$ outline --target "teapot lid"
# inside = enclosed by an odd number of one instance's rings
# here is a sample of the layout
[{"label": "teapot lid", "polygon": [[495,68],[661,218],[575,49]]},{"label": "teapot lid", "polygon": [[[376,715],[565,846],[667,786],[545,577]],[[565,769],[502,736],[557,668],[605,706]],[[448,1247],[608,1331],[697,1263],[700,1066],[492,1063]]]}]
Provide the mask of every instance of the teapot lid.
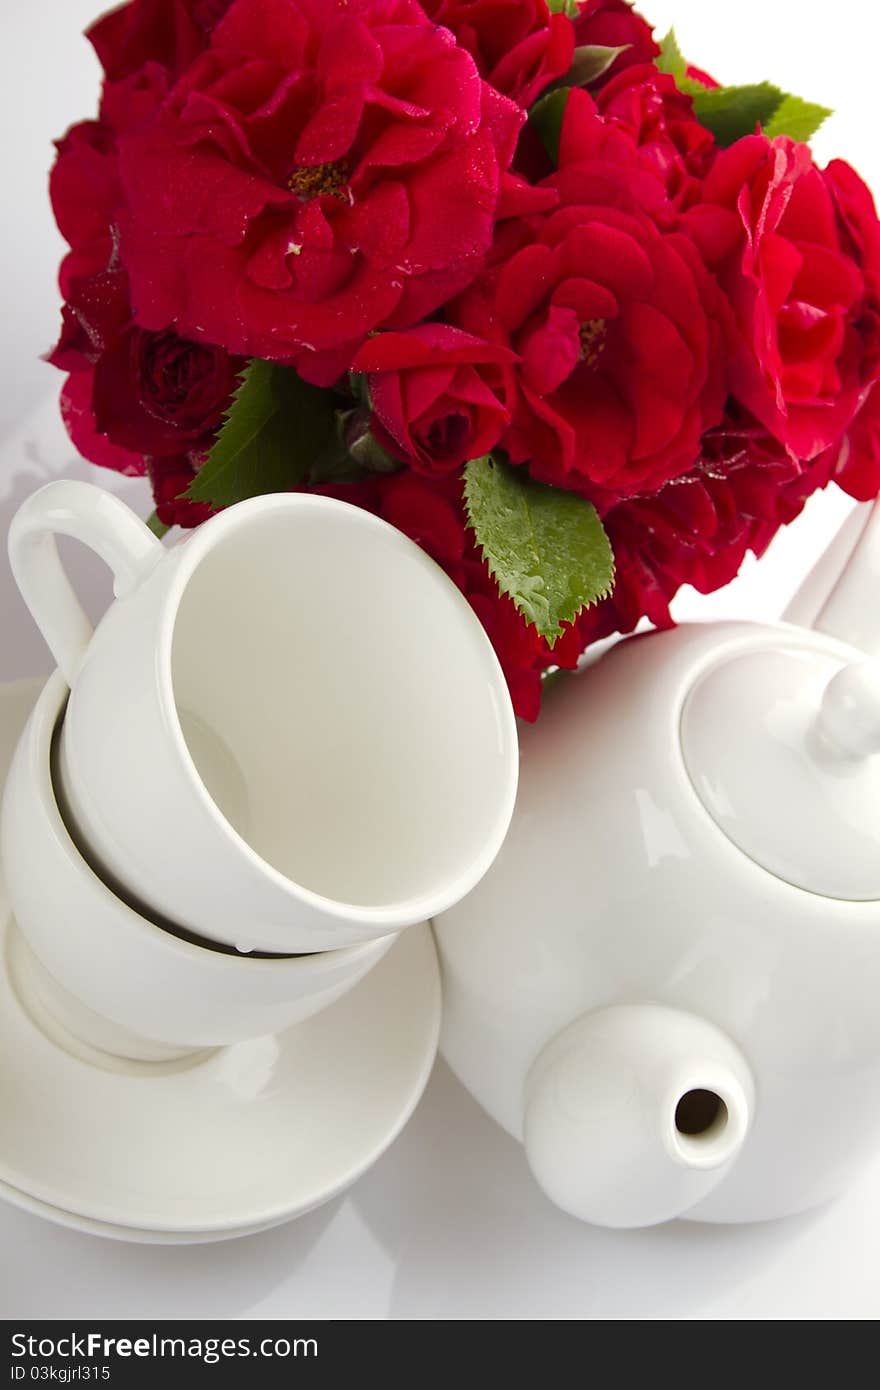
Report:
[{"label": "teapot lid", "polygon": [[699,678],[686,698],[681,721],[681,748],[687,772],[704,807],[729,839],[747,856],[780,879],[818,895],[848,901],[880,900],[880,660],[859,660],[847,665],[831,652],[793,641],[788,645],[754,649],[722,660]]}]

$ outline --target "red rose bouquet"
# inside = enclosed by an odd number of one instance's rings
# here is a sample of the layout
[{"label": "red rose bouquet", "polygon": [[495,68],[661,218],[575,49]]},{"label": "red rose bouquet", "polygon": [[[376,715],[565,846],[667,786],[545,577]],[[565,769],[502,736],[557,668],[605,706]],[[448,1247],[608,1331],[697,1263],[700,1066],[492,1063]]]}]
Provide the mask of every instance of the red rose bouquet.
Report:
[{"label": "red rose bouquet", "polygon": [[720,587],[831,479],[860,500],[880,491],[880,231],[870,192],[846,163],[817,167],[806,143],[828,112],[769,84],[724,88],[682,59],[673,34],[658,45],[647,22],[624,0],[133,0],[96,22],[89,34],[105,73],[99,114],[62,138],[50,185],[57,222],[71,248],[62,266],[63,328],[51,360],[68,373],[61,405],[71,437],[87,459],[130,474],[149,474],[156,499],[154,529],[196,525],[216,510],[256,493],[319,488],[376,512],[420,543],[466,593],[497,649],[518,714],[537,716],[543,671],[574,665],[589,642],[647,619],[668,626],[670,600],[683,583],[707,592]]}]

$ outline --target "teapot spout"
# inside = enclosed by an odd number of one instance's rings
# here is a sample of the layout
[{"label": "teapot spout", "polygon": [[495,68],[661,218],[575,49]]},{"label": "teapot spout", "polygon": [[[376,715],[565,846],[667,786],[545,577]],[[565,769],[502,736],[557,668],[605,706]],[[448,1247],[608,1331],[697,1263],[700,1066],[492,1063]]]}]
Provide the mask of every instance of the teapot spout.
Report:
[{"label": "teapot spout", "polygon": [[525,1096],[524,1145],[536,1181],[556,1205],[584,1221],[607,1227],[625,1228],[651,1226],[685,1214],[722,1181],[739,1154],[748,1132],[754,1108],[754,1085],[749,1067],[737,1048],[717,1027],[696,1016],[656,1004],[613,1006],[580,1017],[546,1046],[528,1073]]},{"label": "teapot spout", "polygon": [[812,628],[858,648],[869,655],[880,655],[880,501],[872,505],[855,508],[806,579],[784,614],[785,620],[799,626]]}]

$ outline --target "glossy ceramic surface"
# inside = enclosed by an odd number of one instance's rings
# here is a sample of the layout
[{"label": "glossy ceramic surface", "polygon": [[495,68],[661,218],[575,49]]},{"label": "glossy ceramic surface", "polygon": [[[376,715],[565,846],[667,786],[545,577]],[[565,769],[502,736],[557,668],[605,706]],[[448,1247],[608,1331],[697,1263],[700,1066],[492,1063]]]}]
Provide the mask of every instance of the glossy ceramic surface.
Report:
[{"label": "glossy ceramic surface", "polygon": [[842,665],[840,651],[780,634],[778,645],[722,659],[697,679],[681,714],[681,750],[696,791],[709,814],[746,856],[779,878],[821,896],[851,901],[880,901],[880,711],[880,677],[877,660]]},{"label": "glossy ceramic surface", "polygon": [[743,1149],[754,1111],[754,1081],[742,1055],[717,1028],[691,1014],[650,1003],[631,1006],[617,1005],[587,1013],[554,1038],[533,1063],[525,1084],[523,1139],[532,1173],[554,1203],[581,1219],[615,1227],[639,1227],[672,1218],[722,1182]]},{"label": "glossy ceramic surface", "polygon": [[[250,1234],[315,1208],[355,1181],[395,1138],[419,1100],[433,1063],[441,1012],[435,951],[426,927],[409,931],[355,989],[316,1017],[286,1030],[213,1051],[194,1062],[94,1065],[64,1050],[37,1026],[11,984],[21,939],[7,912],[4,884],[0,886],[0,1197],[77,1230],[148,1243],[190,1243]],[[0,776],[34,700],[35,683],[22,682],[0,688]]]},{"label": "glossy ceramic surface", "polygon": [[353,993],[324,1013],[285,1032],[218,1050],[192,1066],[163,1069],[154,1064],[109,1070],[71,1056],[44,1035],[23,1008],[10,984],[8,927],[2,931],[5,963],[0,982],[0,1086],[4,1115],[0,1152],[0,1182],[46,1206],[102,1223],[159,1232],[244,1234],[299,1215],[330,1199],[357,1179],[395,1138],[420,1097],[433,1063],[440,1004],[434,951],[426,929],[415,929]]},{"label": "glossy ceramic surface", "polygon": [[283,1222],[241,1228],[233,1232],[192,1232],[149,1230],[97,1221],[35,1199],[8,1184],[0,1183],[0,1200],[10,1206],[70,1231],[133,1245],[154,1245],[167,1246],[212,1244],[253,1235],[272,1229]]},{"label": "glossy ceramic surface", "polygon": [[8,736],[25,722],[4,788],[0,832],[6,894],[21,930],[44,971],[26,965],[31,990],[44,998],[46,1008],[68,1032],[103,1049],[141,1060],[162,1060],[198,1049],[237,1042],[285,1028],[326,1007],[364,976],[392,945],[393,935],[335,951],[294,958],[260,959],[205,948],[175,936],[121,901],[85,863],[62,821],[53,787],[49,750],[68,695],[64,679],[57,672],[39,693],[39,682],[0,689],[0,724]]},{"label": "glossy ceramic surface", "polygon": [[[9,543],[13,572],[73,691],[59,745],[59,782],[79,834],[106,878],[145,908],[205,938],[238,947],[287,954],[341,948],[424,920],[464,896],[490,865],[509,825],[516,791],[516,731],[507,688],[491,644],[466,599],[437,565],[406,536],[363,510],[317,495],[287,494],[256,498],[226,510],[168,551],[117,498],[78,482],[57,482],[29,497],[11,523]],[[101,555],[115,573],[117,598],[93,634],[59,564],[54,534],[73,535]]]},{"label": "glossy ceramic surface", "polygon": [[[575,1022],[614,1005],[661,1004],[712,1024],[738,1050],[755,1080],[754,1114],[740,1155],[708,1195],[697,1181],[679,1186],[677,1214],[714,1221],[748,1221],[797,1212],[837,1194],[880,1145],[880,903],[837,901],[791,886],[745,856],[704,808],[683,762],[679,732],[685,702],[701,675],[725,661],[783,646],[821,652],[841,667],[860,655],[831,637],[783,627],[723,623],[629,639],[549,695],[539,724],[521,730],[521,780],[516,816],[497,864],[467,900],[435,922],[444,978],[443,1054],[474,1095],[511,1134],[523,1139],[525,1082],[542,1051]],[[642,1182],[632,1183],[629,1212],[623,1210],[628,1171],[621,1165],[612,1224],[666,1220],[673,1212],[663,1196],[651,1214],[642,1203]],[[597,1115],[584,1092],[580,1104],[569,1098],[588,1167]],[[634,1049],[626,1083],[639,1095],[651,1058]],[[592,1220],[603,1220],[601,1203],[590,1194]]]}]

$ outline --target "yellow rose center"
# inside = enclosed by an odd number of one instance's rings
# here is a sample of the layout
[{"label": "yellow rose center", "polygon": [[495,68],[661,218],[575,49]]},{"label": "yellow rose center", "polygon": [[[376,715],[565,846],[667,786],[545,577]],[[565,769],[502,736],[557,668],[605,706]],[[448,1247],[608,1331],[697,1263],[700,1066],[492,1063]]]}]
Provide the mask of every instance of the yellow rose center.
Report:
[{"label": "yellow rose center", "polygon": [[305,203],[316,197],[327,195],[340,197],[344,196],[341,191],[348,183],[351,171],[347,163],[343,160],[299,167],[288,177],[288,188]]},{"label": "yellow rose center", "polygon": [[605,319],[593,319],[580,324],[579,336],[580,340],[580,358],[589,366],[594,366],[604,350],[606,343],[606,335],[607,323]]}]

